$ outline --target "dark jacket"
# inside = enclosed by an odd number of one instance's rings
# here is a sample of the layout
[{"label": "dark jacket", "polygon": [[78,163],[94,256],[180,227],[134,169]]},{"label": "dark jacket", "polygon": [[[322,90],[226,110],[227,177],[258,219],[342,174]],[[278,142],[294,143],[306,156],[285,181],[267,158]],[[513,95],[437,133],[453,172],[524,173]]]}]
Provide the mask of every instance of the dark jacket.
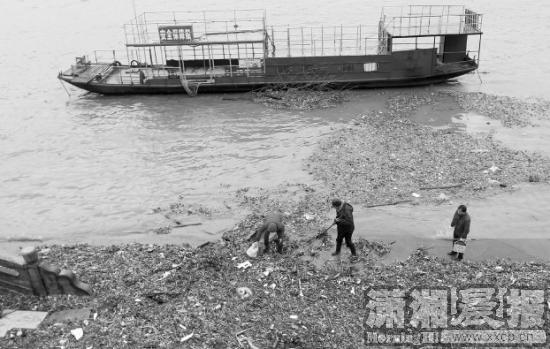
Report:
[{"label": "dark jacket", "polygon": [[256,229],[256,232],[254,236],[254,241],[259,241],[264,233],[266,233],[269,225],[274,222],[277,226],[277,234],[280,235],[284,233],[283,215],[279,213],[275,213],[273,214],[267,215],[263,223],[260,227]]},{"label": "dark jacket", "polygon": [[344,202],[340,209],[336,211],[336,219],[338,219],[337,225],[338,231],[347,232],[353,232],[354,228],[353,210],[353,206],[346,202]]},{"label": "dark jacket", "polygon": [[459,216],[457,212],[455,212],[453,219],[451,223],[451,227],[455,227],[454,228],[453,238],[458,239],[466,239],[470,231],[470,217],[468,213],[463,214],[465,215]]}]

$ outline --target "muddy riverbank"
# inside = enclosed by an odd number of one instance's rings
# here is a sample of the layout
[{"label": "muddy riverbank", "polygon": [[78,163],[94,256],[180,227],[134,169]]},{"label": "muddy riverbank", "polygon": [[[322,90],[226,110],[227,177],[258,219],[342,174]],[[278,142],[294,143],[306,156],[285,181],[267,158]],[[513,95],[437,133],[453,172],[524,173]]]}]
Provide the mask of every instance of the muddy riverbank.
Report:
[{"label": "muddy riverbank", "polygon": [[[268,188],[244,187],[237,191],[233,201],[224,203],[224,214],[205,206],[190,206],[183,201],[156,209],[165,221],[154,231],[109,239],[101,243],[39,246],[40,255],[46,262],[74,270],[81,280],[93,286],[93,297],[58,296],[43,298],[2,294],[0,300],[4,308],[48,311],[85,307],[92,309],[90,319],[73,323],[44,324],[37,330],[11,333],[0,341],[2,347],[124,347],[170,348],[181,344],[191,348],[273,348],[310,347],[320,348],[361,347],[363,339],[364,291],[375,286],[399,285],[404,288],[421,287],[466,287],[472,283],[506,287],[532,287],[545,289],[550,286],[548,249],[550,244],[546,231],[550,221],[546,213],[550,203],[549,164],[544,152],[517,149],[497,138],[503,128],[523,132],[520,124],[503,124],[488,131],[462,104],[460,96],[426,90],[409,93],[390,91],[370,95],[380,107],[363,113],[358,93],[340,108],[349,111],[359,111],[353,121],[334,130],[320,141],[319,148],[304,165],[312,179],[309,183],[284,183]],[[244,253],[249,244],[246,239],[267,212],[278,210],[284,212],[287,237],[283,255],[270,254],[261,259],[250,260]],[[350,261],[345,249],[340,257],[329,256],[334,248],[334,231],[319,236],[320,231],[331,223],[334,213],[329,210],[330,199],[335,196],[348,200],[355,205],[357,260]],[[450,246],[450,220],[457,204],[467,204],[473,221],[465,259],[461,264],[445,255]],[[234,207],[243,215],[236,221],[230,221],[206,243],[198,225],[175,229],[172,225],[184,222],[202,223],[226,217],[231,220]],[[13,241],[6,244],[15,252],[20,245],[39,244],[35,241]],[[248,286],[252,295],[241,299],[236,290]],[[84,336],[77,341],[70,333],[76,327],[83,329]],[[485,115],[484,123],[501,122],[498,117]],[[247,259],[252,265],[243,269],[238,266]],[[534,126],[544,135],[544,122]]]},{"label": "muddy riverbank", "polygon": [[[306,236],[326,225],[331,219],[328,202],[331,197],[338,196],[357,205],[357,219],[366,223],[358,225],[357,234],[366,233],[415,236],[434,238],[440,237],[450,214],[458,203],[469,204],[474,221],[473,232],[479,238],[515,237],[546,238],[543,228],[550,223],[542,212],[547,206],[547,183],[550,169],[545,143],[528,142],[534,132],[542,137],[550,132],[548,102],[523,101],[512,98],[425,88],[418,89],[374,90],[345,92],[346,103],[326,109],[313,111],[321,117],[341,118],[340,123],[318,138],[318,146],[311,155],[297,157],[298,165],[305,159],[303,175],[293,181],[265,188],[241,187],[233,197],[215,205],[190,202],[184,197],[169,205],[152,209],[151,215],[157,215],[157,226],[151,230],[111,233],[107,236],[75,232],[69,239],[42,239],[38,232],[27,237],[4,240],[1,245],[7,254],[16,255],[18,248],[29,244],[84,243],[95,245],[133,243],[186,243],[194,247],[219,238],[244,221],[250,230],[266,212],[274,208],[289,212],[289,228],[293,235]],[[305,229],[294,223],[307,215],[310,219]],[[409,211],[401,221],[398,216],[403,209]],[[519,110],[526,110],[530,116],[527,120]],[[488,110],[492,112],[487,115],[477,114]],[[294,99],[282,100],[290,105]]]}]

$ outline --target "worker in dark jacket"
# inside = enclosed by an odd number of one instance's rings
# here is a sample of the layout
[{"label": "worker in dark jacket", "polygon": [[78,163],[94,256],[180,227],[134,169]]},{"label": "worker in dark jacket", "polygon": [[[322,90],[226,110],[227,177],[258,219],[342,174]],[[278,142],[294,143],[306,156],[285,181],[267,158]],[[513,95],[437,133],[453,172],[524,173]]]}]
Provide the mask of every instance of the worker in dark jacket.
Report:
[{"label": "worker in dark jacket", "polygon": [[343,240],[345,239],[346,245],[350,250],[352,255],[356,257],[356,250],[351,238],[354,231],[353,208],[350,204],[343,201],[339,199],[333,199],[332,202],[332,206],[336,211],[336,217],[334,222],[337,226],[336,251],[331,255],[337,255],[340,253]]},{"label": "worker in dark jacket", "polygon": [[270,233],[277,233],[277,251],[282,254],[283,246],[284,230],[285,230],[283,222],[283,215],[280,213],[273,213],[266,216],[261,226],[257,228],[255,234],[251,238],[255,241],[261,242],[263,236],[264,247],[265,251],[269,252],[269,237]]},{"label": "worker in dark jacket", "polygon": [[[469,215],[467,212],[467,207],[464,205],[459,205],[454,215],[451,223],[451,227],[454,227],[453,238],[453,246],[456,241],[461,240],[466,240],[467,237],[470,231],[470,222],[471,220]],[[457,253],[452,251],[448,254],[453,256],[456,255],[458,260],[463,260],[463,253]]]}]

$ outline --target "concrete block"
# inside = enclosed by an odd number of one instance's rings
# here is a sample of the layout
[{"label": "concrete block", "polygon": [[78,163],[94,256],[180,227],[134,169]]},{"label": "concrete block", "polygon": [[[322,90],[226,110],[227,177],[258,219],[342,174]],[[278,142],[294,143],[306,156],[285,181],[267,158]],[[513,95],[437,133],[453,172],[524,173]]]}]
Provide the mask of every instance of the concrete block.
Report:
[{"label": "concrete block", "polygon": [[45,318],[48,314],[47,312],[33,311],[15,311],[10,313],[6,312],[5,311],[6,315],[0,318],[0,337],[4,337],[8,331],[14,328],[36,329]]}]

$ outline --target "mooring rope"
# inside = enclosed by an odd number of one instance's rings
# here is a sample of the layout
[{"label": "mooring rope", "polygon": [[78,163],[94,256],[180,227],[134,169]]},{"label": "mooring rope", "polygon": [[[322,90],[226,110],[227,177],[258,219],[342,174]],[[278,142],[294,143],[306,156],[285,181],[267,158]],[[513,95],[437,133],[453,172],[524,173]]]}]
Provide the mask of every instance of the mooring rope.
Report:
[{"label": "mooring rope", "polygon": [[68,96],[70,98],[71,96],[69,92],[63,82],[63,80],[59,79],[60,84],[61,84]]},{"label": "mooring rope", "polygon": [[199,83],[196,83],[194,91],[190,88],[188,80],[181,74],[179,75],[181,84],[189,96],[196,96],[198,91],[199,85]]}]

